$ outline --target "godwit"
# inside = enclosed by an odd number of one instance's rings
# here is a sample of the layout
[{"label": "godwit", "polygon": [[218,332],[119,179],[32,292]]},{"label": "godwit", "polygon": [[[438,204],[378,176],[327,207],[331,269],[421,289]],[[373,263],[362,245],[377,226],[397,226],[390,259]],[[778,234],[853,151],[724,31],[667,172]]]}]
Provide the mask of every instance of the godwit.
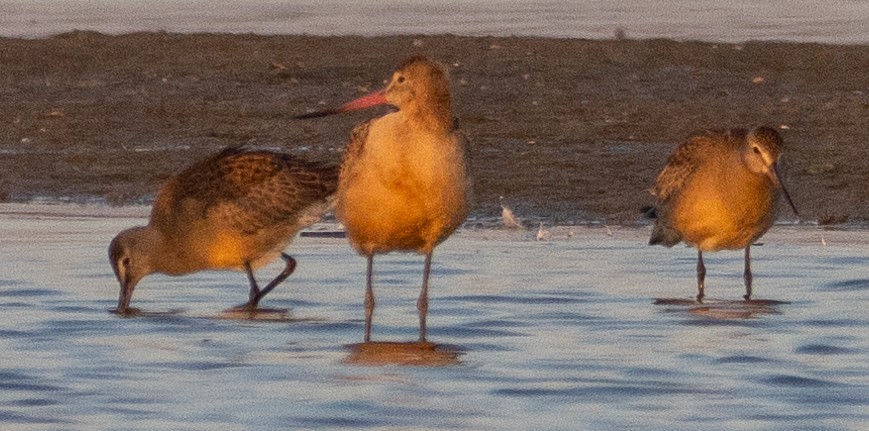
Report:
[{"label": "godwit", "polygon": [[[157,272],[173,275],[181,275],[207,269],[242,270],[246,272],[250,283],[249,301],[238,308],[254,311],[261,299],[293,272],[297,262],[283,251],[301,228],[315,222],[330,208],[337,187],[338,167],[305,161],[287,154],[232,147],[193,165],[167,181],[160,191],[154,204],[149,224],[121,231],[109,245],[109,259],[121,287],[117,311],[122,314],[126,313],[135,287],[144,276]],[[287,262],[284,270],[264,288],[259,288],[254,276],[255,270],[271,262],[280,255]]]},{"label": "godwit", "polygon": [[455,129],[447,73],[439,64],[422,57],[414,57],[407,60],[393,73],[391,81],[385,89],[352,101],[337,109],[303,115],[296,118],[311,118],[383,104],[393,105],[399,110],[357,125],[353,130],[342,164],[338,188],[336,214],[345,226],[350,244],[367,259],[364,342],[370,342],[371,324],[375,303],[372,285],[374,255],[394,251],[415,251],[425,255],[421,292],[417,304],[419,316],[419,341],[425,343],[428,302],[428,283],[434,247],[447,238],[466,218],[471,198],[471,183],[464,139]]},{"label": "godwit", "polygon": [[750,246],[771,227],[774,217],[775,189],[780,188],[793,211],[797,211],[778,174],[777,163],[780,157],[783,141],[778,132],[770,127],[759,127],[751,130],[707,131],[694,134],[678,147],[658,177],[653,193],[657,199],[655,211],[657,218],[649,241],[650,245],[660,244],[671,247],[681,241],[698,249],[697,277],[698,283],[697,301],[701,303],[704,296],[705,267],[702,252],[744,248],[744,280],[746,289],[745,300],[750,300],[752,293],[752,275],[750,267]]}]

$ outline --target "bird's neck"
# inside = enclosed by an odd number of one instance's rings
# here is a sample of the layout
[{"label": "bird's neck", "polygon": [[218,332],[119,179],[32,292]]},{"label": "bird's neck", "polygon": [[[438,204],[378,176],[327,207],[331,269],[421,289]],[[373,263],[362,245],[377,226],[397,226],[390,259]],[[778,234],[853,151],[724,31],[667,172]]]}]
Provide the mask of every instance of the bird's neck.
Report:
[{"label": "bird's neck", "polygon": [[187,260],[181,258],[176,254],[175,249],[168,244],[165,236],[158,229],[148,226],[140,231],[138,235],[139,243],[143,250],[149,251],[141,254],[148,260],[148,266],[155,272],[173,275],[186,273],[190,271],[182,267],[182,263]]},{"label": "bird's neck", "polygon": [[451,104],[448,97],[437,100],[423,101],[423,103],[414,103],[402,108],[401,110],[405,116],[412,119],[419,127],[438,132],[449,132],[452,128],[452,115]]}]

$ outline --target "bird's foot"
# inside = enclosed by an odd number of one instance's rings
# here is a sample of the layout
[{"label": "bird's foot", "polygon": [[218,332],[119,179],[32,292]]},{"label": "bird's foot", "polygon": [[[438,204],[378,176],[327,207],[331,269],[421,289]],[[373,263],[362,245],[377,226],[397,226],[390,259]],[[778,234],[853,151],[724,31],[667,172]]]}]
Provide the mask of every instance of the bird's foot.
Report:
[{"label": "bird's foot", "polygon": [[258,304],[250,302],[246,302],[248,303],[243,304],[227,309],[227,311],[236,312],[255,312],[258,308]]},{"label": "bird's foot", "polygon": [[128,307],[122,310],[117,308],[108,310],[110,312],[116,314],[123,317],[131,317],[138,316],[143,314],[141,310],[137,308]]}]

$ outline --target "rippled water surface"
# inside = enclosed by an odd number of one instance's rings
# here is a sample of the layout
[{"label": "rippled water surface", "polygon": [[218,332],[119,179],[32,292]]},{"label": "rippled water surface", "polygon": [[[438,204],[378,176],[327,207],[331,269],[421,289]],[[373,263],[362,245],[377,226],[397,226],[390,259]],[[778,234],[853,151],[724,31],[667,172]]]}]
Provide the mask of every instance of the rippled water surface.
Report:
[{"label": "rippled water surface", "polygon": [[[707,255],[708,305],[653,304],[654,298],[689,299],[694,293],[694,251],[685,248],[665,249],[644,246],[645,229],[564,228],[553,229],[549,241],[535,241],[530,233],[465,228],[436,250],[429,316],[430,340],[447,353],[458,354],[457,363],[438,366],[360,365],[354,360],[362,337],[364,260],[353,253],[343,239],[302,237],[289,248],[300,264],[295,274],[264,300],[262,306],[288,312],[267,314],[261,319],[241,319],[223,311],[246,300],[246,279],[240,272],[206,272],[179,278],[152,275],[139,285],[131,303],[143,314],[125,319],[107,311],[117,303],[117,286],[105,257],[107,244],[118,230],[144,221],[138,217],[62,215],[56,212],[18,211],[0,217],[0,429],[32,430],[89,429],[255,429],[317,428],[513,430],[542,429],[866,430],[869,417],[869,286],[867,232],[820,231],[810,228],[776,227],[753,252],[757,298],[774,301],[742,304],[741,252],[727,252]],[[423,259],[412,255],[390,255],[376,259],[374,339],[393,342],[413,341],[417,334],[415,303]],[[261,271],[263,278],[278,272],[277,263]]]}]

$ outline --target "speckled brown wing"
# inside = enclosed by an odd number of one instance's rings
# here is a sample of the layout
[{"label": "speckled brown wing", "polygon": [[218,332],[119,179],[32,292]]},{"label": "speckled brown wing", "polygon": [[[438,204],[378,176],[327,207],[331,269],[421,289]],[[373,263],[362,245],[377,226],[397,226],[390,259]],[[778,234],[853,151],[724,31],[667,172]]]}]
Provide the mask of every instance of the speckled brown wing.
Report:
[{"label": "speckled brown wing", "polygon": [[[338,168],[332,165],[306,161],[287,154],[233,147],[229,148],[190,167],[171,180],[155,204],[152,223],[160,223],[161,218],[167,219],[180,217],[218,219],[222,223],[246,234],[251,234],[274,225],[285,223],[295,223],[305,210],[313,205],[323,203],[336,191]],[[179,220],[174,220],[173,226],[180,225]]]},{"label": "speckled brown wing", "polygon": [[710,149],[716,142],[715,137],[721,132],[713,131],[705,131],[691,135],[680,145],[669,159],[666,165],[657,177],[656,185],[652,192],[659,203],[665,202],[681,189],[687,180],[698,167],[703,159],[703,153]]},{"label": "speckled brown wing", "polygon": [[342,182],[348,180],[353,171],[353,167],[360,158],[364,149],[364,144],[368,137],[372,122],[376,119],[372,119],[359,124],[352,130],[350,138],[344,152],[340,172],[340,177]]}]

